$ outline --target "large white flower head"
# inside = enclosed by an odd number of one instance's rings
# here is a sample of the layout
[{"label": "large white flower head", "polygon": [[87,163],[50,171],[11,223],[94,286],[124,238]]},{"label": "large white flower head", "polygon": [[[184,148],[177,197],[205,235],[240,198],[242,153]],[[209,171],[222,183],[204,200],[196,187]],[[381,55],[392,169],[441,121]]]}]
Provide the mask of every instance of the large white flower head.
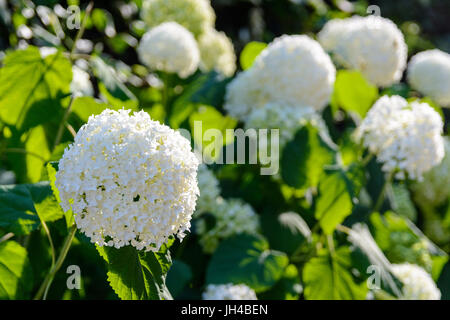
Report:
[{"label": "large white flower head", "polygon": [[144,0],[142,7],[141,16],[148,26],[154,27],[164,22],[173,21],[178,23],[185,27],[197,37],[209,28],[213,28],[215,23],[215,14],[210,2],[210,0]]},{"label": "large white flower head", "polygon": [[322,48],[319,43],[305,35],[296,35],[292,36],[284,35],[274,40],[256,59],[252,67],[245,71],[228,85],[225,108],[232,116],[242,119],[250,113],[253,108],[259,107],[271,102],[276,102],[280,104],[295,105],[301,107],[308,106],[320,111],[326,106],[329,101],[332,92],[335,79],[336,70],[329,57]]},{"label": "large white flower head", "polygon": [[411,186],[414,193],[414,196],[417,201],[425,206],[438,206],[442,204],[450,198],[450,189],[449,185],[450,179],[450,138],[445,136],[445,154],[444,158],[440,164],[434,167],[429,171],[425,173],[423,181],[415,183]]},{"label": "large white flower head", "polygon": [[197,215],[201,214],[205,212],[211,212],[216,206],[216,201],[219,196],[221,192],[218,179],[214,175],[214,174],[205,164],[201,164],[198,169],[198,175],[197,173],[198,182],[198,186],[200,191],[200,195],[197,201],[196,211],[195,211]]},{"label": "large white flower head", "polygon": [[338,62],[347,68],[358,70],[373,83],[380,86],[388,86],[399,81],[406,66],[407,54],[407,47],[403,35],[396,25],[391,20],[378,16],[371,16],[363,17],[355,16],[350,18],[330,21],[326,24],[318,36],[319,40],[326,50],[332,52]]},{"label": "large white flower head", "polygon": [[231,39],[228,38],[224,32],[220,32],[214,29],[209,29],[200,36],[198,42],[201,58],[200,68],[205,71],[215,70],[227,76],[232,76],[236,69],[236,57]]},{"label": "large white flower head", "polygon": [[202,295],[203,300],[257,300],[255,291],[244,284],[235,284],[229,283],[227,284],[212,284],[208,285]]},{"label": "large white flower head", "polygon": [[72,68],[73,77],[70,85],[70,89],[74,96],[91,96],[94,94],[94,90],[88,73],[79,67],[75,65]]},{"label": "large white flower head", "polygon": [[402,282],[403,286],[403,292],[402,299],[409,300],[440,300],[441,296],[441,292],[437,287],[430,275],[422,268],[416,265],[407,263],[397,264],[392,265],[391,269],[394,275]]},{"label": "large white flower head", "polygon": [[156,27],[145,33],[141,40],[137,49],[138,56],[143,63],[152,69],[162,71],[169,73],[177,73],[180,77],[184,78],[194,73],[198,68],[200,60],[200,53],[196,41],[190,32],[176,22],[166,22]]},{"label": "large white flower head", "polygon": [[376,154],[379,162],[383,163],[382,169],[386,172],[396,172],[396,178],[401,179],[408,177],[413,180],[421,180],[424,173],[440,163],[444,156],[443,122],[439,114],[430,106],[426,103],[420,103],[416,101],[409,103],[403,98],[399,96],[383,96],[373,105],[356,131],[356,139],[363,139],[364,146],[368,148],[370,152]]},{"label": "large white flower head", "polygon": [[411,87],[425,95],[429,96],[438,103],[444,107],[450,107],[450,54],[437,49],[434,49],[421,52],[413,56],[409,62],[407,75],[408,81]]},{"label": "large white flower head", "polygon": [[244,233],[257,234],[260,226],[258,217],[250,205],[246,204],[238,199],[228,199],[226,200],[218,197],[215,208],[211,212],[215,219],[215,224],[211,229],[207,229],[206,223],[204,219],[199,220],[197,224],[197,232],[200,236],[200,243],[206,253],[211,253],[215,251],[220,241],[235,235]]},{"label": "large white flower head", "polygon": [[148,114],[142,111],[130,115],[130,110],[115,111],[107,109],[99,115],[90,117],[87,124],[83,125],[77,134],[74,143],[66,149],[60,161],[55,183],[60,195],[62,208],[66,211],[72,209],[77,227],[90,238],[93,243],[119,248],[130,244],[140,250],[155,251],[172,235],[177,235],[181,240],[190,226],[190,220],[195,207],[198,193],[197,178],[198,159],[191,150],[190,142],[178,132],[156,121],[151,120]]}]

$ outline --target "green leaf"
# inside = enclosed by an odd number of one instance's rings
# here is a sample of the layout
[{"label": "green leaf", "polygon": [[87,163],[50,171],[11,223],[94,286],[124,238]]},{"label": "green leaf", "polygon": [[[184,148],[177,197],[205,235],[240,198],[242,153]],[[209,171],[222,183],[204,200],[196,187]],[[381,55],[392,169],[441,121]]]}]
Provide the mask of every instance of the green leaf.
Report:
[{"label": "green leaf", "polygon": [[335,159],[335,153],[333,149],[321,136],[318,128],[308,124],[298,130],[293,140],[288,143],[284,148],[281,159],[281,175],[286,184],[292,187],[300,189],[301,188],[315,187],[318,183],[324,166],[333,163]]},{"label": "green leaf", "polygon": [[337,225],[344,221],[344,220],[351,212],[353,207],[351,189],[349,185],[350,183],[343,171],[339,170],[332,170],[323,175],[319,183],[318,190],[318,196],[316,204],[315,216],[319,221],[321,227],[326,234],[331,234]]},{"label": "green leaf", "polygon": [[274,300],[297,300],[303,289],[300,283],[300,277],[297,269],[294,264],[289,264],[286,269],[284,273],[280,280],[269,290],[258,295],[261,300],[273,299]]},{"label": "green leaf", "polygon": [[191,280],[193,276],[191,269],[188,265],[180,260],[173,260],[173,263],[167,275],[167,286],[175,299],[177,297]]},{"label": "green leaf", "polygon": [[333,256],[326,250],[321,251],[317,257],[313,258],[305,264],[302,275],[304,286],[304,294],[306,299],[311,300],[361,300],[365,299],[367,292],[367,286],[365,282],[358,284],[354,281],[353,277],[350,271],[351,265],[351,261],[350,250],[346,247],[340,247]]},{"label": "green leaf", "polygon": [[223,104],[227,86],[232,79],[233,78],[224,78],[221,74],[214,71],[212,71],[207,74],[198,78],[201,84],[195,92],[191,95],[190,100],[192,102],[201,104],[210,105],[217,108],[221,107]]},{"label": "green leaf", "polygon": [[138,251],[133,246],[128,246],[117,249],[113,247],[96,247],[100,254],[106,260],[108,270],[107,275],[109,284],[121,300],[153,300],[170,299],[172,298],[166,286],[166,276],[172,262],[170,257],[170,253],[167,245],[163,245],[157,253]]},{"label": "green leaf", "polygon": [[[46,167],[51,188],[55,197],[56,200],[59,204],[61,201],[59,191],[56,187],[55,183],[56,179],[56,173],[58,169],[58,162],[49,162]],[[65,221],[68,228],[73,225],[74,221],[74,218],[72,210],[68,210],[67,212],[64,212]]]},{"label": "green leaf", "polygon": [[388,194],[392,208],[396,213],[411,220],[412,221],[416,221],[417,217],[417,212],[413,203],[411,197],[410,193],[406,185],[402,183],[393,183],[388,193]]},{"label": "green leaf", "polygon": [[278,215],[267,213],[263,214],[261,218],[261,227],[270,244],[271,248],[285,252],[290,255],[295,252],[302,243],[309,237],[308,232],[309,228],[302,218],[297,213],[291,212]]},{"label": "green leaf", "polygon": [[73,102],[72,107],[72,112],[70,116],[75,115],[84,123],[86,123],[91,115],[98,115],[108,107],[111,109],[108,104],[98,101],[91,97],[86,96],[82,97],[76,97]]},{"label": "green leaf", "polygon": [[39,224],[39,219],[35,212],[34,206],[28,188],[24,185],[9,185],[7,186],[0,186],[0,227],[1,227],[18,235],[27,234],[36,229]]},{"label": "green leaf", "polygon": [[267,47],[267,44],[262,42],[253,41],[246,44],[246,45],[242,51],[240,57],[240,64],[243,70],[245,70],[249,68],[253,65],[254,61],[259,54]]},{"label": "green leaf", "polygon": [[[61,108],[61,98],[69,93],[70,83],[72,79],[72,74],[71,65],[68,59],[63,56],[61,52],[42,58],[38,48],[30,46],[27,49],[14,51],[7,54],[3,62],[3,66],[0,70],[0,117],[2,121],[10,125],[14,125],[20,130],[24,130],[32,126],[49,121]],[[45,100],[44,104],[38,103]]]},{"label": "green leaf", "polygon": [[0,300],[5,299],[28,299],[33,286],[33,272],[29,262],[26,249],[14,241],[7,241],[0,243]]},{"label": "green leaf", "polygon": [[246,284],[257,292],[261,292],[269,289],[281,278],[288,263],[288,257],[284,253],[269,249],[268,243],[262,236],[242,234],[235,237],[224,240],[219,246],[212,257],[209,265],[207,269],[206,280],[206,284],[242,283]]},{"label": "green leaf", "polygon": [[51,188],[49,182],[42,182],[34,184],[12,185],[4,186],[0,186],[0,227],[3,227],[17,234],[27,234],[36,229],[39,224],[39,218],[44,221],[49,222],[62,218],[63,214],[62,210],[59,205],[54,196]]},{"label": "green leaf", "polygon": [[361,74],[359,71],[339,70],[336,77],[333,100],[343,109],[350,112],[356,112],[362,119],[378,97],[378,91],[377,87],[368,82]]},{"label": "green leaf", "polygon": [[[234,138],[234,133],[232,130],[230,135],[227,133],[227,129],[234,129],[237,124],[237,120],[228,116],[224,116],[214,108],[209,106],[201,106],[196,112],[192,113],[189,119],[190,126],[193,133],[193,138],[196,144],[203,147],[204,153],[211,156],[213,159],[217,159],[220,155],[220,153],[212,154],[214,149],[221,150],[223,145],[226,145],[232,142]],[[204,132],[211,129],[218,130],[219,136],[217,142],[215,136],[205,138]],[[194,126],[198,125],[198,131]]]}]

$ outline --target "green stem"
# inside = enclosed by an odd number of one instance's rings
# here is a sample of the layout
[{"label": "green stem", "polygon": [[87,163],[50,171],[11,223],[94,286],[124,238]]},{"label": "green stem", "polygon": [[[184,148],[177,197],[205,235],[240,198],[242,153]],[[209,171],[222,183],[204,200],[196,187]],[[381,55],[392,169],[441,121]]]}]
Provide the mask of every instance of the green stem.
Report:
[{"label": "green stem", "polygon": [[34,298],[34,300],[44,299],[45,300],[47,296],[48,291],[55,276],[58,271],[62,265],[66,257],[71,245],[73,239],[76,232],[76,225],[72,225],[71,229],[70,229],[68,234],[65,239],[63,246],[56,262],[49,272],[46,276],[44,280]]},{"label": "green stem", "polygon": [[371,161],[374,156],[374,154],[372,153],[367,154],[364,158],[363,158],[361,162],[363,167],[364,167]]},{"label": "green stem", "polygon": [[33,156],[37,158],[38,158],[44,162],[48,161],[47,160],[38,154],[33,152],[28,151],[24,149],[16,148],[8,148],[4,150],[3,151],[3,152],[8,153],[19,153],[28,155]]},{"label": "green stem", "polygon": [[166,113],[165,121],[167,125],[169,124],[169,120],[171,115],[170,92],[170,77],[168,74],[164,73],[162,76],[163,85],[162,96],[162,102],[164,109]]},{"label": "green stem", "polygon": [[373,209],[374,212],[378,212],[380,209],[384,201],[385,197],[385,193],[388,186],[392,181],[393,177],[393,172],[391,172],[385,182],[380,193]]},{"label": "green stem", "polygon": [[74,101],[74,96],[72,95],[68,106],[66,109],[61,122],[59,125],[57,133],[55,139],[53,147],[53,151],[59,143],[60,143],[65,126],[66,123],[71,112],[73,103]]},{"label": "green stem", "polygon": [[88,5],[85,12],[85,16],[84,17],[81,25],[79,31],[78,31],[74,40],[70,54],[71,60],[73,60],[73,54],[75,53],[76,45],[77,41],[81,38],[84,33],[86,26],[88,18],[94,6],[94,2],[92,0]]},{"label": "green stem", "polygon": [[56,256],[55,249],[50,232],[48,227],[44,220],[41,220],[41,224],[48,238],[51,249],[51,250],[52,265],[51,263],[52,269],[55,264],[55,262]]}]

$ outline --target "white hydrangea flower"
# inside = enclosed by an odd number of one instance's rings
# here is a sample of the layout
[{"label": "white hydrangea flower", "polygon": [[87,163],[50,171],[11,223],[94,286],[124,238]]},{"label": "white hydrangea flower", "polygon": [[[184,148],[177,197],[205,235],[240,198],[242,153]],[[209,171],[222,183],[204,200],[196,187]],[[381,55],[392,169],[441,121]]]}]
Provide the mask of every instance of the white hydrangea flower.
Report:
[{"label": "white hydrangea flower", "polygon": [[347,68],[359,70],[365,77],[373,83],[379,86],[388,86],[399,81],[406,66],[407,54],[407,47],[403,35],[396,25],[391,20],[378,16],[369,16],[365,17],[355,16],[350,18],[330,21],[326,24],[318,36],[319,40],[326,50],[332,52],[338,62]]},{"label": "white hydrangea flower", "polygon": [[190,32],[176,22],[166,22],[152,29],[144,34],[137,49],[138,56],[144,64],[153,69],[170,73],[176,73],[183,78],[187,77],[195,72],[199,65],[200,59],[200,55],[196,40]]},{"label": "white hydrangea flower", "polygon": [[407,75],[408,81],[411,87],[425,95],[429,96],[443,107],[450,107],[450,54],[449,54],[438,49],[434,49],[421,52],[413,56],[409,62]]},{"label": "white hydrangea flower", "polygon": [[421,180],[423,174],[441,162],[444,156],[443,121],[438,113],[426,103],[413,102],[409,104],[405,99],[399,96],[383,96],[373,105],[356,131],[356,139],[363,139],[364,146],[371,152],[377,155],[378,161],[383,163],[382,169],[386,172],[396,172],[396,178],[401,179],[407,178],[404,174],[408,174],[409,178]]},{"label": "white hydrangea flower", "polygon": [[252,67],[242,73],[228,85],[225,108],[232,116],[243,119],[255,108],[270,102],[276,102],[280,104],[295,105],[300,107],[309,106],[320,111],[328,104],[332,92],[335,79],[336,70],[329,57],[322,48],[319,43],[305,35],[296,35],[292,36],[284,35],[274,40],[256,59]]},{"label": "white hydrangea flower", "polygon": [[206,253],[213,253],[217,247],[220,240],[228,238],[235,235],[244,233],[253,234],[257,233],[259,229],[259,218],[253,210],[251,206],[238,199],[226,199],[218,198],[214,209],[210,213],[215,217],[215,224],[211,229],[207,230],[206,224],[204,219],[197,221],[197,232],[200,236],[200,243]]},{"label": "white hydrangea flower", "polygon": [[90,77],[88,73],[79,67],[75,65],[72,68],[73,78],[72,76],[72,81],[70,85],[70,89],[74,96],[93,96],[94,92],[94,90],[91,82],[90,81]]},{"label": "white hydrangea flower", "polygon": [[214,29],[209,29],[200,36],[198,42],[201,58],[200,68],[204,71],[208,71],[215,70],[227,76],[232,76],[236,69],[236,57],[231,39],[228,38],[224,32],[220,32]]},{"label": "white hydrangea flower", "polygon": [[90,238],[93,243],[119,248],[130,244],[139,250],[156,251],[172,235],[177,235],[181,240],[189,229],[191,217],[195,207],[198,193],[197,178],[198,159],[191,150],[190,142],[178,132],[156,121],[151,120],[148,114],[142,111],[130,115],[130,110],[115,111],[107,109],[97,116],[91,116],[86,124],[77,133],[74,143],[66,149],[60,161],[55,183],[60,195],[62,208],[66,211],[72,209],[77,227]]},{"label": "white hydrangea flower", "polygon": [[216,200],[220,195],[221,189],[220,191],[219,183],[218,179],[214,176],[213,172],[204,164],[200,164],[198,171],[197,177],[198,181],[198,186],[200,191],[200,195],[198,199],[195,214],[199,215],[205,212],[211,212],[215,208],[216,204]]},{"label": "white hydrangea flower", "polygon": [[215,14],[213,9],[209,0],[144,0],[142,7],[141,16],[148,26],[154,27],[164,22],[173,21],[178,23],[188,29],[196,38],[206,30],[214,27],[215,21]]},{"label": "white hydrangea flower", "polygon": [[414,196],[416,200],[426,206],[438,206],[442,204],[447,200],[450,199],[450,189],[449,185],[450,179],[450,138],[445,136],[445,154],[444,158],[440,164],[434,167],[429,171],[424,174],[424,178],[422,182],[414,183],[411,187],[414,193]]},{"label": "white hydrangea flower", "polygon": [[212,284],[208,285],[202,295],[203,300],[257,300],[255,291],[244,284],[236,284],[229,283],[227,284],[218,284],[220,285]]},{"label": "white hydrangea flower", "polygon": [[407,263],[401,264],[392,264],[392,271],[397,278],[403,283],[403,292],[402,299],[409,300],[440,300],[441,296],[441,292],[437,287],[430,275],[422,268],[416,265]]}]

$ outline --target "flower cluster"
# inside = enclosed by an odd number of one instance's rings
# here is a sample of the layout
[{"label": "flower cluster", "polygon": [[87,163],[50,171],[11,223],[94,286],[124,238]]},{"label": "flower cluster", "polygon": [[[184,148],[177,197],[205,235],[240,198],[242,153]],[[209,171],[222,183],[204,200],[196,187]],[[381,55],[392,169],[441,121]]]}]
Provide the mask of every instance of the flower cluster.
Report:
[{"label": "flower cluster", "polygon": [[73,95],[76,96],[91,96],[94,94],[94,90],[91,82],[90,81],[90,77],[88,73],[79,67],[75,65],[72,68],[73,77],[70,85],[70,89]]},{"label": "flower cluster", "polygon": [[[195,69],[199,66],[201,70],[207,72],[213,70],[227,76],[232,76],[236,69],[236,58],[233,45],[230,39],[222,32],[217,31],[214,27],[215,21],[215,15],[209,0],[146,0],[143,4],[142,18],[152,28],[167,22],[176,22],[191,32],[195,38],[200,52],[199,64],[195,65]],[[142,48],[142,54],[151,48],[146,46]],[[142,59],[144,62],[150,60],[151,56],[146,59]],[[164,38],[157,40],[163,42]],[[170,70],[162,69],[165,71],[170,72]],[[181,55],[177,59],[182,59]],[[176,59],[174,58],[174,64]]]},{"label": "flower cluster", "polygon": [[196,212],[195,210],[196,216],[206,212],[212,212],[216,206],[216,201],[219,196],[221,191],[219,186],[219,182],[211,170],[209,170],[205,164],[201,164],[198,169],[198,175],[197,173],[198,182],[198,186],[200,191],[200,195],[197,201]]},{"label": "flower cluster", "polygon": [[91,116],[86,124],[77,133],[74,143],[66,149],[60,162],[55,184],[59,192],[63,211],[73,210],[77,227],[96,244],[119,247],[131,244],[139,250],[145,249],[155,251],[173,235],[183,238],[185,231],[189,230],[191,217],[195,207],[198,193],[197,176],[198,160],[192,151],[189,141],[170,128],[150,119],[149,115],[142,111],[130,115],[128,110],[113,111],[108,109],[96,116]]},{"label": "flower cluster", "polygon": [[235,284],[230,283],[228,284],[224,284],[216,285],[212,284],[208,285],[202,295],[203,300],[257,300],[256,294],[254,290],[250,288],[246,285],[242,284],[235,285]]},{"label": "flower cluster", "polygon": [[200,36],[198,42],[201,58],[200,68],[204,71],[209,71],[214,70],[227,76],[232,76],[236,69],[236,57],[233,45],[230,39],[225,34],[214,29],[209,29]]},{"label": "flower cluster", "polygon": [[240,74],[228,85],[225,108],[230,115],[245,121],[253,109],[260,108],[268,103],[275,102],[282,106],[294,106],[298,108],[310,107],[316,110],[322,110],[329,101],[333,88],[336,70],[329,57],[317,42],[305,35],[288,36],[284,35],[274,40],[256,59],[252,67]]},{"label": "flower cluster", "polygon": [[397,264],[392,265],[392,271],[397,278],[402,282],[403,286],[403,293],[402,298],[406,300],[439,300],[441,296],[440,290],[439,290],[431,277],[425,270],[420,267],[416,265],[407,263]]},{"label": "flower cluster", "polygon": [[331,52],[339,63],[350,69],[357,69],[374,84],[381,86],[388,86],[399,81],[406,66],[407,56],[407,47],[402,33],[391,20],[377,16],[369,16],[365,17],[356,16],[346,19],[335,19],[327,22],[318,35],[319,40],[326,50]]},{"label": "flower cluster", "polygon": [[429,96],[442,106],[446,107],[450,107],[450,54],[437,49],[434,49],[421,52],[413,56],[409,62],[407,75],[408,81],[412,88],[424,94]]},{"label": "flower cluster", "polygon": [[221,240],[238,234],[245,233],[254,234],[258,232],[259,228],[259,221],[258,216],[253,210],[250,205],[246,204],[238,199],[226,199],[218,198],[215,206],[211,213],[215,219],[215,223],[212,228],[208,229],[206,222],[204,219],[199,220],[196,226],[197,228],[197,233],[201,236],[199,241],[206,253],[213,253]]},{"label": "flower cluster", "polygon": [[363,139],[364,146],[368,147],[369,151],[377,155],[378,161],[383,163],[383,172],[395,172],[398,179],[405,179],[407,174],[411,180],[421,180],[423,174],[441,162],[444,156],[443,121],[438,113],[426,103],[415,102],[409,103],[403,98],[399,96],[382,96],[369,111],[356,132],[357,139]]},{"label": "flower cluster", "polygon": [[200,60],[200,53],[196,42],[192,34],[182,26],[175,22],[165,22],[152,29],[145,33],[140,42],[137,51],[140,59],[144,64],[153,69],[170,73],[177,73],[180,77],[184,78],[192,74],[197,70]]},{"label": "flower cluster", "polygon": [[215,22],[215,14],[209,0],[144,0],[142,7],[141,16],[148,26],[153,27],[168,21],[173,21],[178,23],[188,29],[196,38],[207,29],[213,27]]},{"label": "flower cluster", "polygon": [[445,140],[445,154],[444,158],[440,164],[434,167],[424,175],[423,181],[415,183],[411,187],[414,193],[414,196],[417,201],[425,206],[438,206],[442,204],[450,198],[450,190],[449,186],[450,176],[450,138],[446,136]]}]

